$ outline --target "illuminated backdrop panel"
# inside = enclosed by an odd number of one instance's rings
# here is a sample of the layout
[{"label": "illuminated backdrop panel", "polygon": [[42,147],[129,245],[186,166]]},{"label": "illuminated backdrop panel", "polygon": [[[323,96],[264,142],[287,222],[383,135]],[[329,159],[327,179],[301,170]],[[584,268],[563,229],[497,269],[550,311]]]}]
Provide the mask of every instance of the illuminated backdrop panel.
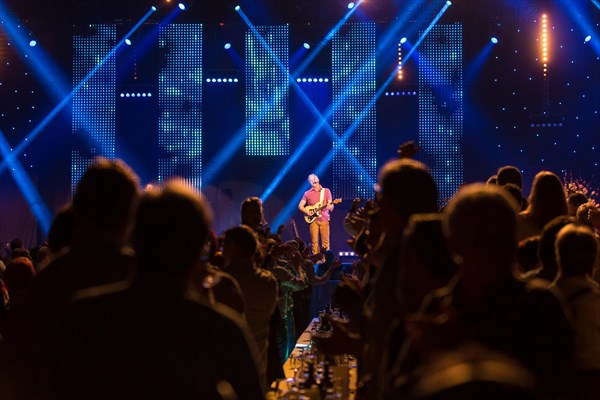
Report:
[{"label": "illuminated backdrop panel", "polygon": [[463,89],[462,24],[456,23],[434,26],[419,47],[418,65],[419,69],[419,142],[421,147],[430,156],[432,174],[438,185],[440,199],[444,202],[452,196],[463,181],[463,159],[461,147],[461,141],[463,133]]},{"label": "illuminated backdrop panel", "polygon": [[160,110],[158,136],[159,151],[158,170],[158,180],[162,181],[173,175],[183,178],[192,186],[200,189],[201,185],[202,161],[202,87],[203,79],[202,56],[202,24],[172,24],[161,27],[159,38],[159,48],[164,50],[164,66],[159,74],[159,104]]},{"label": "illuminated backdrop panel", "polygon": [[[115,158],[115,142],[116,64],[114,55],[111,55],[74,95],[72,100],[73,110],[72,126],[73,142],[71,153],[71,189],[72,193],[84,171],[94,157],[101,156],[108,158]],[[113,48],[116,42],[116,25],[102,24],[85,26],[73,36],[73,83],[76,87],[106,56]]]},{"label": "illuminated backdrop panel", "polygon": [[[377,168],[376,155],[376,106],[370,109],[351,135],[346,135],[347,130],[356,120],[376,94],[376,67],[375,58],[376,44],[375,23],[353,23],[344,25],[334,36],[332,42],[332,84],[334,109],[332,115],[333,129],[343,141],[334,141],[333,184],[335,197],[352,198],[359,197],[366,198],[372,196],[373,188],[370,183],[375,177]],[[356,161],[362,166],[369,176],[357,172]],[[346,146],[355,160],[351,160],[341,146]]]},{"label": "illuminated backdrop panel", "polygon": [[[246,53],[245,57],[246,71],[246,156],[282,156],[289,155],[290,121],[288,104],[289,100],[289,26],[287,25],[257,26],[256,29],[271,50],[266,49],[264,45],[251,30],[246,33]],[[274,59],[274,54],[278,60]]]}]

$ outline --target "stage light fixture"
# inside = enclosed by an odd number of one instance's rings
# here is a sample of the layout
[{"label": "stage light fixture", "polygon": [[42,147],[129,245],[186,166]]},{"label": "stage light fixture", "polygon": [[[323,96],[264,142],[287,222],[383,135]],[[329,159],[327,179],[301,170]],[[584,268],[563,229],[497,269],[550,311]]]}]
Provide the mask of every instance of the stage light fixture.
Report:
[{"label": "stage light fixture", "polygon": [[184,9],[185,11],[186,7],[184,3],[179,3],[178,5],[179,9],[183,11]]},{"label": "stage light fixture", "polygon": [[236,6],[235,6],[234,10],[236,11],[240,11],[240,6],[238,5]]},{"label": "stage light fixture", "polygon": [[306,42],[304,42],[303,45],[304,48],[308,50],[309,48],[310,50],[310,44]]},{"label": "stage light fixture", "polygon": [[491,43],[496,44],[498,44],[499,41],[498,38],[494,37],[491,37]]},{"label": "stage light fixture", "polygon": [[29,42],[29,46],[31,47],[35,47],[37,45],[37,41],[36,40],[32,40]]},{"label": "stage light fixture", "polygon": [[349,9],[353,9],[355,7],[355,3],[354,2],[350,2],[349,4],[348,2],[347,8]]},{"label": "stage light fixture", "polygon": [[132,44],[131,40],[128,38],[125,39],[125,44],[129,46]]},{"label": "stage light fixture", "polygon": [[592,37],[593,36],[589,35],[585,37],[584,41],[585,43],[589,42],[592,38]]},{"label": "stage light fixture", "polygon": [[224,45],[224,49],[226,50],[229,50],[231,47],[231,43],[227,43]]},{"label": "stage light fixture", "polygon": [[401,45],[402,44],[406,43],[407,39],[406,37],[402,37],[400,41]]}]

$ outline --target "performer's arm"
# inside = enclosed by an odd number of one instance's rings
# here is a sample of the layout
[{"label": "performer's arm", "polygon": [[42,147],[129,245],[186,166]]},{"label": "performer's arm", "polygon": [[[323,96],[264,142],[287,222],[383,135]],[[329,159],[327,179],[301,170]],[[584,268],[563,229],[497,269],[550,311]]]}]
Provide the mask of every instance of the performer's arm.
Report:
[{"label": "performer's arm", "polygon": [[298,209],[303,213],[307,215],[309,215],[309,213],[305,210],[306,202],[307,202],[306,198],[303,197],[299,203],[298,205]]},{"label": "performer's arm", "polygon": [[326,189],[326,200],[328,205],[326,206],[327,210],[332,211],[334,210],[334,206],[331,192],[329,189]]}]

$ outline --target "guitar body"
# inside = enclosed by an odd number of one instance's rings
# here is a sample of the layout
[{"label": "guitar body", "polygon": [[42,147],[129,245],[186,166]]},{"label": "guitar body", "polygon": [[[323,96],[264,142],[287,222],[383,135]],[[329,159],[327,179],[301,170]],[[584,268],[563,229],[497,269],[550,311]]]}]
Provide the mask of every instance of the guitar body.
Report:
[{"label": "guitar body", "polygon": [[311,223],[317,218],[321,217],[321,210],[325,209],[329,204],[338,204],[342,202],[342,201],[341,197],[340,199],[336,199],[331,202],[332,203],[327,203],[323,205],[319,202],[311,206],[306,207],[306,210],[311,214],[309,215],[305,215],[304,218],[305,221],[310,224]]}]

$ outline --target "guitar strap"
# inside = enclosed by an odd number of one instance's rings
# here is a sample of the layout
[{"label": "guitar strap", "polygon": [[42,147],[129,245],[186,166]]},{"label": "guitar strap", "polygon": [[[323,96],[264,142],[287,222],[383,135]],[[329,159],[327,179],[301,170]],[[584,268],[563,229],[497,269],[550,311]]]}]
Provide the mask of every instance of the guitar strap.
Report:
[{"label": "guitar strap", "polygon": [[323,188],[321,188],[320,194],[320,198],[319,203],[321,204],[321,208],[323,205],[324,197],[325,193],[325,189]]}]

